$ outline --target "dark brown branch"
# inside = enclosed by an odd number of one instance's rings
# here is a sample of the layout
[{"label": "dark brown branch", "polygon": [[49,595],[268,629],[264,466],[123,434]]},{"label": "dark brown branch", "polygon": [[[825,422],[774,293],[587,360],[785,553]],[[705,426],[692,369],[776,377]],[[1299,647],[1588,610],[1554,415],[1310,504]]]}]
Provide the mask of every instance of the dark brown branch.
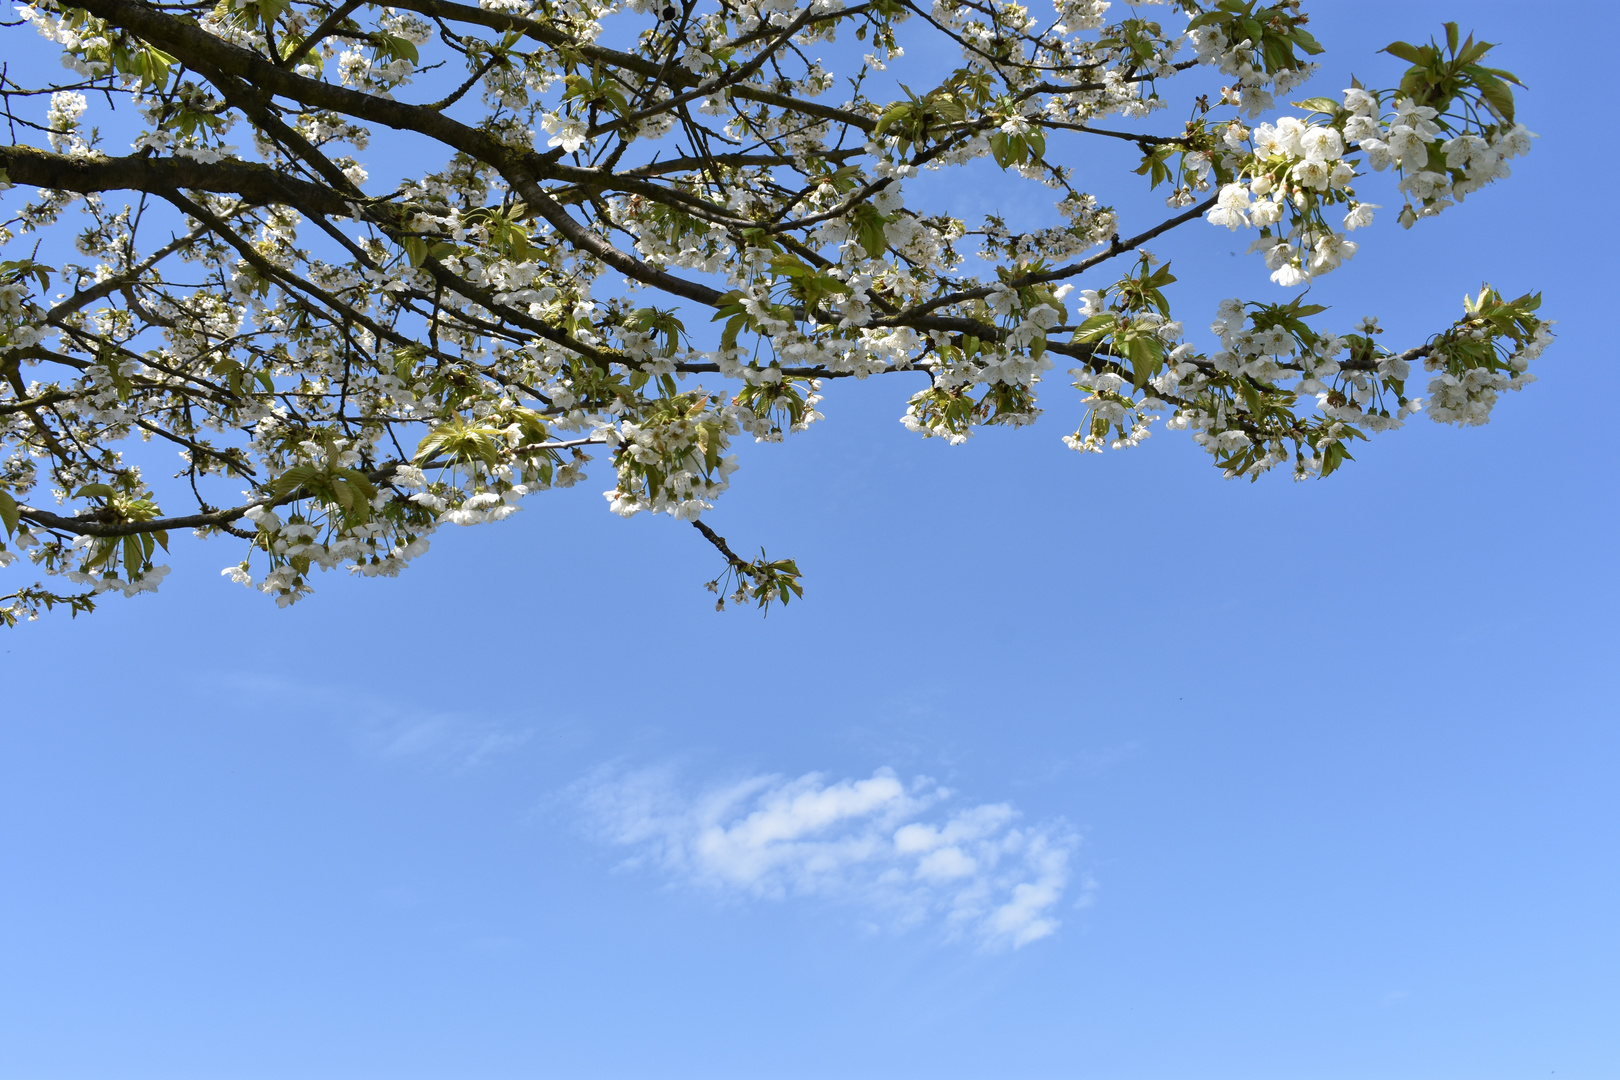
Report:
[{"label": "dark brown branch", "polygon": [[117,190],[140,191],[160,195],[177,189],[236,195],[252,203],[292,205],[303,211],[339,217],[350,217],[349,201],[325,186],[298,179],[264,164],[228,160],[206,163],[182,157],[160,157],[137,154],[118,158],[86,159],[69,157],[28,146],[0,146],[0,168],[8,173],[12,182],[86,194]]},{"label": "dark brown branch", "polygon": [[[168,256],[181,250],[205,234],[206,230],[199,228],[180,236],[176,237],[142,262],[123,273],[108,278],[87,289],[77,291],[52,308],[48,314],[48,321],[55,324],[65,317],[96,301],[139,282],[141,276]],[[0,154],[6,152],[0,148]]]},{"label": "dark brown branch", "polygon": [[231,79],[240,79],[266,98],[282,96],[312,107],[332,110],[399,130],[415,131],[491,164],[508,161],[515,152],[491,133],[464,124],[433,108],[400,102],[310,78],[282,69],[254,52],[225,41],[193,23],[174,17],[138,0],[82,0],[84,9],[172,54],[225,91]]},{"label": "dark brown branch", "polygon": [[51,405],[62,401],[71,400],[75,395],[71,393],[59,391],[52,391],[30,398],[9,402],[0,402],[0,416],[6,416],[20,412],[32,414],[33,410]]},{"label": "dark brown branch", "polygon": [[332,32],[351,14],[362,5],[363,0],[349,0],[335,10],[291,52],[279,64],[286,68],[295,68],[299,62],[311,49]]},{"label": "dark brown branch", "polygon": [[[1060,280],[1077,275],[1101,263],[1132,250],[1172,229],[1197,218],[1215,205],[1216,197],[1212,196],[1203,202],[1125,241],[1115,237],[1107,250],[1068,266],[1050,271],[1025,275],[1007,282],[1007,286],[1013,289]],[[874,321],[874,325],[883,326],[918,325],[916,317],[943,307],[989,296],[995,290],[988,286],[967,290],[963,290],[922,303],[888,318]]]},{"label": "dark brown branch", "polygon": [[[705,97],[747,80],[779,49],[812,18],[813,6],[808,6],[793,23],[780,31],[777,39],[746,63],[720,77],[698,85],[666,101],[659,102],[603,125],[596,125],[586,133],[593,138],[606,132],[619,129],[701,97]],[[667,74],[667,66],[662,74]]]},{"label": "dark brown branch", "polygon": [[725,539],[700,520],[694,520],[690,523],[726,558],[729,564],[736,568],[747,568],[752,565],[741,558],[730,549]]},{"label": "dark brown branch", "polygon": [[541,188],[532,176],[516,173],[508,178],[513,181],[515,189],[528,207],[571,243],[595,256],[611,267],[645,284],[653,285],[662,290],[713,307],[718,307],[723,293],[710,287],[655,269],[600,237],[568,214],[566,210]]},{"label": "dark brown branch", "polygon": [[[195,514],[139,521],[103,520],[110,512],[101,507],[69,517],[23,505],[18,506],[19,517],[33,524],[73,534],[101,537],[115,537],[188,528],[214,528],[228,525],[255,508],[274,508],[309,496],[301,487],[278,496],[267,495],[230,509],[218,509]],[[367,479],[376,485],[388,481],[403,462],[389,461],[366,473]]]}]

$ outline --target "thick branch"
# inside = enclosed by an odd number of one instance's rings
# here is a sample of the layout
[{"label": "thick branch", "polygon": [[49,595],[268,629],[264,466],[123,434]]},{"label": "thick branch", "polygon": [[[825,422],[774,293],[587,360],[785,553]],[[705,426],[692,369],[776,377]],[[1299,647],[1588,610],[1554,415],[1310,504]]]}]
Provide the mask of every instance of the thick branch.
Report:
[{"label": "thick branch", "polygon": [[288,204],[305,211],[339,217],[350,216],[349,202],[328,188],[292,177],[265,164],[228,160],[206,163],[182,157],[160,157],[138,154],[114,158],[88,159],[71,157],[21,145],[0,147],[0,168],[6,171],[13,183],[90,194],[114,190],[133,190],[159,195],[177,189],[236,195],[256,204]]}]

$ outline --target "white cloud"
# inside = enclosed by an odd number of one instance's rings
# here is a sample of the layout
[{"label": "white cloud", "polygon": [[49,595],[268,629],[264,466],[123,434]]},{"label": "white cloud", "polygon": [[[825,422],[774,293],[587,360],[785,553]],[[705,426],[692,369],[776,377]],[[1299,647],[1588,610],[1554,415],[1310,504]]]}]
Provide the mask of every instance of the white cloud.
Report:
[{"label": "white cloud", "polygon": [[456,773],[473,769],[492,757],[514,750],[529,741],[534,733],[529,730],[512,730],[499,725],[458,714],[446,714],[428,716],[386,716],[374,718],[364,731],[364,743],[385,758],[412,759],[448,768]]},{"label": "white cloud", "polygon": [[522,747],[536,736],[534,728],[518,727],[503,718],[452,711],[429,712],[412,699],[257,674],[237,673],[206,677],[206,681],[229,688],[247,706],[278,710],[292,705],[300,713],[329,716],[361,752],[382,758],[455,774],[468,773],[492,759]]},{"label": "white cloud", "polygon": [[573,789],[599,835],[608,843],[631,850],[626,866],[654,869],[679,883],[765,899],[820,896],[875,909],[903,925],[938,920],[950,935],[973,937],[990,946],[1021,946],[1053,933],[1060,925],[1054,913],[1070,880],[1069,862],[1077,839],[1063,824],[1021,825],[1019,812],[1007,804],[988,804],[952,811],[947,805],[952,793],[924,777],[905,785],[890,769],[880,769],[869,778],[832,781],[816,772],[793,780],[770,774],[695,790],[682,787],[669,769],[627,773],[603,769]]}]

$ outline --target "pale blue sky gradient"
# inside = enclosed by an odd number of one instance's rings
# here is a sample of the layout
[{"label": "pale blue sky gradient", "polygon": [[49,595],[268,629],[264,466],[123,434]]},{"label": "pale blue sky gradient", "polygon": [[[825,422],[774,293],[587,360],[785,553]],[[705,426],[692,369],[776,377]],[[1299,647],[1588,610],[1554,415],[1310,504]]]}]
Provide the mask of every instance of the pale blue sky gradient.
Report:
[{"label": "pale blue sky gradient", "polygon": [[[0,1075],[30,1080],[778,1077],[1485,1080],[1620,1077],[1620,817],[1614,401],[1614,283],[1611,6],[1411,1],[1309,4],[1329,65],[1308,93],[1392,80],[1402,65],[1373,50],[1454,17],[1504,45],[1497,59],[1525,79],[1521,118],[1542,137],[1511,179],[1405,234],[1386,212],[1355,260],[1316,290],[1345,323],[1378,312],[1395,342],[1412,343],[1457,316],[1462,294],[1488,279],[1510,294],[1540,287],[1561,337],[1488,428],[1460,431],[1421,420],[1357,449],[1358,461],[1324,483],[1224,482],[1186,437],[1161,431],[1136,451],[1080,458],[1058,442],[1079,417],[1075,394],[1050,382],[1043,422],[952,448],[908,435],[897,422],[907,389],[890,377],[830,388],[821,425],[781,446],[743,448],[743,466],[709,522],[738,547],[796,555],[807,574],[806,599],[768,617],[711,610],[712,552],[683,524],[607,513],[604,470],[499,525],[438,533],[431,553],[394,582],[320,577],[315,596],[288,611],[217,576],[236,550],[181,540],[161,594],[9,632],[0,644]],[[986,947],[928,915],[907,924],[857,888],[779,899],[713,883],[608,838],[580,795],[592,778],[661,769],[673,804],[749,776],[867,778],[885,768],[956,792],[933,816],[992,803],[1076,838],[1055,933],[1018,949]],[[1239,239],[1200,225],[1158,246],[1183,276],[1172,302],[1196,330],[1222,297],[1280,295]],[[948,189],[957,214],[997,208],[997,185]],[[1128,233],[1163,209],[1147,196],[1119,201]]]}]

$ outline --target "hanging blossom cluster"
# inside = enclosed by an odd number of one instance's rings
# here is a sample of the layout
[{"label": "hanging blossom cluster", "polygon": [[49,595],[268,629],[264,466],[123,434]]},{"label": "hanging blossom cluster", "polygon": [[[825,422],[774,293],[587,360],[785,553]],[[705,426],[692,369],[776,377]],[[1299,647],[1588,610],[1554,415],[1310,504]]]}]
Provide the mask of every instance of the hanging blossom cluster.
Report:
[{"label": "hanging blossom cluster", "polygon": [[1551,341],[1550,324],[1538,317],[1539,294],[1508,300],[1488,286],[1465,301],[1466,316],[1428,344],[1396,353],[1378,345],[1379,321],[1370,315],[1344,334],[1316,329],[1309,320],[1327,309],[1298,298],[1284,305],[1224,300],[1210,329],[1222,347],[1208,356],[1183,339],[1181,324],[1165,320],[1162,289],[1176,279],[1145,253],[1136,272],[1104,290],[1086,292],[1084,336],[1131,360],[1129,364],[1092,364],[1071,371],[1089,409],[1083,424],[1064,441],[1073,449],[1091,452],[1135,446],[1149,435],[1151,423],[1168,413],[1167,429],[1189,431],[1227,476],[1253,478],[1288,462],[1296,480],[1328,475],[1349,459],[1353,441],[1400,428],[1426,404],[1406,389],[1414,361],[1437,374],[1428,384],[1429,414],[1435,421],[1465,425],[1486,423],[1501,390],[1517,390],[1535,380],[1526,369]]},{"label": "hanging blossom cluster", "polygon": [[[1320,67],[1315,62],[1278,66],[1266,49],[1280,38],[1309,55],[1321,53],[1321,47],[1304,27],[1306,20],[1298,18],[1299,4],[1281,5],[1255,12],[1253,4],[1218,4],[1215,11],[1194,17],[1187,33],[1200,63],[1214,68],[1234,81],[1223,90],[1225,98],[1252,119],[1275,107],[1274,93],[1285,94],[1308,81]],[[1281,12],[1285,7],[1293,13],[1292,20]]]},{"label": "hanging blossom cluster", "polygon": [[735,455],[723,455],[731,436],[741,433],[736,410],[723,406],[718,398],[688,393],[667,398],[640,423],[626,421],[610,439],[618,445],[613,458],[618,477],[617,487],[606,493],[614,512],[627,517],[644,510],[670,514],[680,520],[696,520],[729,485],[727,478],[737,467]]},{"label": "hanging blossom cluster", "polygon": [[1393,114],[1380,117],[1378,97],[1357,88],[1346,92],[1346,109],[1353,113],[1344,126],[1346,138],[1354,138],[1373,169],[1381,171],[1392,166],[1403,176],[1397,189],[1408,198],[1398,217],[1403,227],[1410,228],[1418,218],[1435,215],[1489,183],[1511,176],[1510,160],[1528,153],[1534,136],[1522,124],[1492,123],[1472,132],[1465,129],[1448,137],[1447,122],[1435,107],[1417,104],[1410,98],[1396,97]]},{"label": "hanging blossom cluster", "polygon": [[[907,429],[958,444],[985,425],[1026,426],[1041,416],[1043,381],[1060,362],[1071,371],[1086,417],[1067,442],[1085,452],[1140,443],[1156,419],[1190,434],[1229,475],[1252,476],[1292,459],[1296,476],[1331,474],[1357,439],[1396,427],[1424,404],[1405,385],[1415,364],[1429,369],[1427,412],[1440,421],[1479,424],[1552,338],[1533,294],[1510,300],[1486,287],[1451,327],[1398,353],[1380,345],[1375,321],[1342,333],[1318,327],[1315,305],[1229,301],[1212,330],[1221,347],[1201,352],[1170,307],[1173,274],[1143,247],[1195,221],[1252,230],[1275,283],[1297,287],[1348,262],[1377,207],[1360,186],[1391,169],[1408,226],[1504,176],[1531,137],[1513,118],[1512,75],[1482,65],[1490,48],[1447,27],[1444,42],[1389,47],[1408,67],[1396,86],[1304,101],[1305,116],[1260,117],[1313,74],[1321,50],[1298,0],[1111,4],[1105,0],[1057,0],[1049,9],[976,1],[707,0],[400,2],[385,8],[311,0],[233,0],[210,9],[142,0],[33,0],[4,33],[10,50],[34,35],[62,54],[63,81],[32,87],[0,75],[0,100],[17,139],[0,157],[0,568],[28,564],[75,587],[22,584],[0,594],[0,621],[156,589],[174,531],[238,546],[224,575],[288,605],[309,594],[317,570],[392,577],[425,552],[438,528],[503,521],[535,494],[581,482],[597,454],[610,464],[609,508],[688,521],[723,559],[717,602],[784,603],[802,594],[794,560],[740,555],[707,523],[739,465],[734,440],[775,443],[813,428],[838,378],[902,379]],[[1025,225],[995,210],[972,224],[921,198],[923,176],[950,168],[1040,190],[1053,214]],[[1168,218],[1129,222],[1110,204],[1091,149],[1102,142],[1141,149],[1140,178],[1167,191]],[[1187,83],[1180,129],[1163,121]]]},{"label": "hanging blossom cluster", "polygon": [[[1354,256],[1358,246],[1344,234],[1371,224],[1378,205],[1357,198],[1353,186],[1358,177],[1356,149],[1366,154],[1366,164],[1377,172],[1393,167],[1402,176],[1397,189],[1409,199],[1398,215],[1400,223],[1409,229],[1419,217],[1433,216],[1491,181],[1511,175],[1508,160],[1528,152],[1532,135],[1520,124],[1498,123],[1445,137],[1437,109],[1398,96],[1392,115],[1380,119],[1378,97],[1359,86],[1346,90],[1340,108],[1326,99],[1313,99],[1326,119],[1288,117],[1247,130],[1237,123],[1228,125],[1223,141],[1236,149],[1246,142],[1253,148],[1233,165],[1237,179],[1221,187],[1216,205],[1204,215],[1212,223],[1233,230],[1252,226],[1261,232],[1249,250],[1262,252],[1273,281],[1285,287],[1298,286],[1335,269]],[[1431,160],[1440,162],[1440,172],[1429,167]]]},{"label": "hanging blossom cluster", "polygon": [[[1332,271],[1354,256],[1358,245],[1343,234],[1370,223],[1374,206],[1354,199],[1350,187],[1356,175],[1353,165],[1344,160],[1344,144],[1340,131],[1330,126],[1309,124],[1297,118],[1288,117],[1245,133],[1239,125],[1229,125],[1225,137],[1228,143],[1247,136],[1255,146],[1239,175],[1249,177],[1222,186],[1215,206],[1205,216],[1210,222],[1234,230],[1247,226],[1261,230],[1249,251],[1262,252],[1273,281],[1287,288],[1309,282],[1312,278]],[[1327,215],[1344,206],[1341,232],[1336,230]]]}]

